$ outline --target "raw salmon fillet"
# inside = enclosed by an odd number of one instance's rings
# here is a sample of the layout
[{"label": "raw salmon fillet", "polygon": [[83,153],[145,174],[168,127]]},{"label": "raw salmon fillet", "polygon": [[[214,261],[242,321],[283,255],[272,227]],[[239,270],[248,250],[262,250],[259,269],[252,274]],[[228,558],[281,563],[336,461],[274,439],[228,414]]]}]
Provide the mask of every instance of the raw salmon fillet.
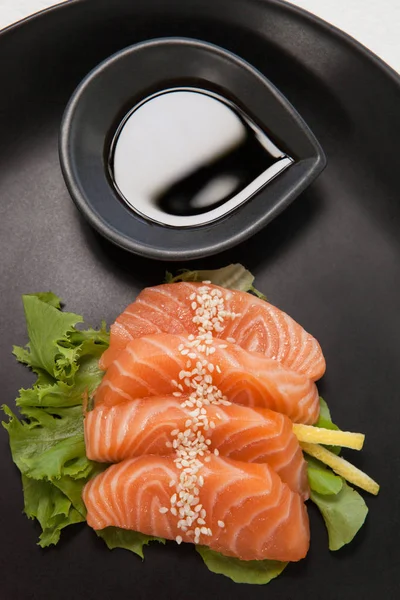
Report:
[{"label": "raw salmon fillet", "polygon": [[189,393],[191,382],[185,376],[187,360],[201,368],[203,363],[211,363],[213,369],[212,382],[229,401],[251,407],[267,408],[285,414],[296,423],[313,424],[319,417],[319,397],[315,383],[305,376],[285,367],[277,361],[255,352],[248,352],[237,345],[220,339],[214,339],[209,347],[216,351],[206,357],[199,346],[190,350],[184,357],[180,351],[188,341],[187,337],[168,334],[159,334],[136,339],[130,342],[108,369],[95,395],[95,406],[105,405],[110,406],[129,400],[151,396],[169,395],[174,392],[178,381],[183,387],[183,392]]},{"label": "raw salmon fillet", "polygon": [[[261,560],[298,561],[306,555],[309,545],[309,524],[306,508],[300,496],[292,491],[267,464],[247,463],[211,456],[211,460],[202,469],[204,483],[199,492],[198,502],[207,512],[207,525],[211,530],[211,535],[201,533],[199,542],[225,555],[238,557],[244,560]],[[171,491],[170,482],[176,480],[180,473],[171,457],[147,455],[130,459],[112,466],[89,482],[84,489],[83,497],[87,510],[87,523],[97,531],[111,525],[169,539],[176,539],[178,535],[186,542],[193,542],[193,536],[177,527],[177,518],[169,512],[159,512],[171,506]]]},{"label": "raw salmon fillet", "polygon": [[[305,375],[315,381],[322,377],[326,367],[325,360],[318,342],[287,314],[270,304],[246,292],[225,289],[211,284],[206,285],[212,290],[220,290],[223,296],[226,310],[241,315],[235,319],[222,324],[222,331],[215,335],[224,339],[233,338],[239,346],[248,351],[259,352],[270,358],[274,358],[287,367]],[[185,334],[196,334],[196,326],[193,322],[193,313],[190,296],[197,293],[202,284],[188,282],[167,284],[144,289],[139,295],[134,303],[130,304],[111,327],[110,347],[102,356],[101,367],[105,370],[132,339],[158,333]]]},{"label": "raw salmon fillet", "polygon": [[[116,463],[125,459],[147,454],[170,455],[176,452],[171,443],[173,438],[172,432],[177,429],[184,432],[190,418],[190,409],[180,405],[187,397],[179,399],[172,396],[139,399],[125,402],[111,407],[101,405],[86,414],[84,423],[86,454],[89,459],[100,462]],[[307,500],[309,492],[306,465],[301,449],[292,428],[292,422],[285,415],[265,409],[254,409],[232,404],[228,406],[208,406],[208,418],[215,426],[209,429],[210,450],[217,448],[222,456],[247,462],[267,463],[291,489]]]}]

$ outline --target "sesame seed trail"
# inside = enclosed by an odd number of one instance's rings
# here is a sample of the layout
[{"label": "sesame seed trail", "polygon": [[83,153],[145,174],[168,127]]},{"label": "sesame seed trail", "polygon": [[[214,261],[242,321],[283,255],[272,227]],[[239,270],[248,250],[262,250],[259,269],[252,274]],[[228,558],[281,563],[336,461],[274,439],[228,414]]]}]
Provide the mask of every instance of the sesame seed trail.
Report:
[{"label": "sesame seed trail", "polygon": [[[178,518],[177,527],[192,537],[195,544],[200,543],[200,536],[212,536],[212,531],[206,524],[206,511],[200,502],[200,489],[204,483],[204,479],[200,472],[204,465],[210,461],[211,450],[210,449],[211,441],[208,437],[208,432],[215,428],[215,422],[208,418],[207,405],[230,405],[229,401],[213,383],[214,365],[206,359],[215,352],[213,333],[223,332],[223,324],[226,319],[232,320],[241,315],[226,311],[222,290],[209,288],[210,281],[204,281],[197,291],[189,296],[194,315],[192,321],[197,327],[197,335],[190,334],[186,343],[178,345],[179,352],[188,359],[185,370],[181,370],[178,376],[179,381],[173,380],[172,383],[179,391],[172,393],[176,397],[180,397],[184,391],[188,396],[180,406],[189,409],[184,431],[176,429],[171,432],[172,441],[167,442],[167,446],[175,449],[176,457],[174,461],[180,473],[177,482],[171,480],[170,487],[174,488],[170,498],[170,508],[162,507],[158,510],[163,514],[169,511]],[[179,545],[182,541],[182,536],[178,535],[175,540]],[[218,527],[224,528],[225,524],[218,520]],[[214,369],[221,374],[221,368],[217,365]],[[218,457],[219,453],[216,448],[213,453]]]}]

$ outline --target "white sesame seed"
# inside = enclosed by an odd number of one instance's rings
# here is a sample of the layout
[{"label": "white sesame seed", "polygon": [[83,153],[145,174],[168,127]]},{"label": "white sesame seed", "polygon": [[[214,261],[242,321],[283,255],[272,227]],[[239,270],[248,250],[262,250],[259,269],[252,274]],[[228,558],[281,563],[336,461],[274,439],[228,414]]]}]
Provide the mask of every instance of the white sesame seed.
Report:
[{"label": "white sesame seed", "polygon": [[[215,353],[216,349],[213,345],[213,334],[223,331],[223,321],[227,318],[234,318],[235,314],[226,310],[223,293],[217,288],[210,289],[207,282],[202,282],[205,284],[197,288],[197,293],[193,292],[190,297],[191,307],[194,312],[192,322],[197,330],[196,335],[190,334],[185,342],[179,345],[178,349],[182,356],[187,356],[186,370],[181,370],[178,377],[182,384],[173,380],[173,385],[184,393],[183,384],[192,391],[183,401],[180,407],[189,409],[184,431],[175,428],[171,434],[174,441],[166,443],[176,451],[174,462],[180,471],[178,483],[172,481],[169,487],[175,486],[175,492],[170,499],[172,515],[179,516],[177,527],[186,532],[193,522],[200,526],[187,533],[194,537],[194,542],[199,544],[200,534],[211,535],[211,529],[206,526],[206,513],[199,501],[199,490],[204,484],[204,477],[198,472],[211,460],[210,451],[211,440],[205,437],[207,430],[216,428],[214,420],[209,418],[206,407],[212,404],[230,404],[222,393],[213,383],[212,373],[216,371],[221,374],[221,368],[213,364],[206,357]],[[174,392],[175,397],[183,396],[178,392]],[[196,352],[203,352],[201,360]],[[228,346],[220,343],[220,349]],[[193,369],[191,360],[196,361]],[[218,456],[218,450],[214,450],[214,454]],[[226,294],[226,298],[232,297]]]},{"label": "white sesame seed", "polygon": [[218,521],[218,526],[221,528],[225,528],[225,523],[223,521],[219,520]]},{"label": "white sesame seed", "polygon": [[167,513],[170,510],[166,507],[160,507],[159,510],[160,513],[163,514]]},{"label": "white sesame seed", "polygon": [[176,397],[181,397],[182,395],[182,393],[180,392],[173,392],[173,396]]},{"label": "white sesame seed", "polygon": [[219,450],[217,448],[213,450],[215,451],[214,452],[215,456],[218,456],[219,454]]},{"label": "white sesame seed", "polygon": [[183,541],[181,536],[177,536],[176,538],[176,542],[179,546],[182,542]]}]

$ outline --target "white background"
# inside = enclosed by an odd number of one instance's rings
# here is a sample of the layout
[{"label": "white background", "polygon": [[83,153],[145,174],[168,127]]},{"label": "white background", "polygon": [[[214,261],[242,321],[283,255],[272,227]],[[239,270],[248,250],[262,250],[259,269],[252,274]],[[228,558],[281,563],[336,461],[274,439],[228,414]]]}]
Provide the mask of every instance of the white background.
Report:
[{"label": "white background", "polygon": [[[400,0],[292,0],[292,4],[302,7],[340,28],[354,37],[374,52],[400,73]],[[30,14],[55,4],[54,0],[0,0],[0,29]],[[109,0],[111,4],[114,0]]]}]

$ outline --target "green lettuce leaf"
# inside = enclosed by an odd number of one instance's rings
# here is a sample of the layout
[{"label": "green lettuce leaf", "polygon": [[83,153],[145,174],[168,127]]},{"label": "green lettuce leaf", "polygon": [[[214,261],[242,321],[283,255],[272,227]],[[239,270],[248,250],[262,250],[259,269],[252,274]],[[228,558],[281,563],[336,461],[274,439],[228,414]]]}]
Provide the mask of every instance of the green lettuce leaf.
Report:
[{"label": "green lettuce leaf", "polygon": [[339,427],[332,422],[331,414],[328,405],[324,399],[321,397],[319,398],[320,406],[320,412],[318,421],[314,425],[314,426],[331,430],[339,430]]},{"label": "green lettuce leaf", "polygon": [[[79,330],[74,326],[83,321],[81,316],[60,311],[61,300],[50,292],[22,296],[23,300],[30,343],[25,348],[15,347],[14,353],[18,360],[31,368],[38,376],[32,388],[20,390],[16,403],[24,419],[20,419],[5,405],[3,410],[9,420],[2,424],[8,432],[12,457],[22,475],[25,512],[29,518],[36,518],[43,529],[38,542],[43,547],[58,543],[62,528],[86,520],[86,509],[82,499],[83,488],[88,481],[109,466],[88,460],[85,451],[83,423],[83,396],[90,397],[100,382],[103,375],[98,363],[100,357],[109,344],[109,336],[104,323],[99,331],[93,329]],[[135,532],[129,532],[109,527],[101,536],[109,546],[127,548],[143,557],[143,546],[155,539]]]},{"label": "green lettuce leaf", "polygon": [[[342,478],[334,474],[332,470],[319,461],[312,457],[305,455],[308,469],[308,477],[310,488],[316,492],[323,495],[339,493],[342,488]],[[331,414],[328,406],[324,399],[320,396],[319,400],[320,404],[320,412],[318,421],[314,425],[314,426],[332,430],[340,430],[332,421]],[[341,451],[340,447],[325,446],[338,455]]]},{"label": "green lettuce leaf", "polygon": [[60,536],[61,530],[67,526],[85,521],[85,517],[76,510],[69,499],[56,487],[50,482],[33,480],[23,475],[22,480],[24,499],[24,511],[28,517],[37,519],[42,529],[42,532],[39,539],[39,546],[44,547],[58,543]]},{"label": "green lettuce leaf", "polygon": [[353,489],[343,480],[342,488],[340,492],[334,495],[326,495],[311,491],[311,499],[318,507],[323,517],[328,532],[329,544],[329,549],[335,551],[352,541],[356,534],[362,526],[368,513],[368,509],[363,499],[358,492]]},{"label": "green lettuce leaf", "polygon": [[62,312],[54,306],[54,294],[50,298],[53,303],[48,303],[49,297],[47,293],[45,302],[42,295],[23,295],[23,302],[29,340],[26,348],[14,347],[14,353],[17,359],[32,368],[32,370],[40,369],[45,371],[54,378],[64,381],[72,377],[77,369],[76,361],[79,354],[79,348],[71,343],[68,336],[76,324],[83,321],[82,317],[73,313]]},{"label": "green lettuce leaf", "polygon": [[30,294],[27,294],[27,296],[32,296],[36,297],[43,302],[52,306],[58,309],[61,309],[62,299],[53,293],[54,292],[48,291],[50,292],[42,292]]},{"label": "green lettuce leaf", "polygon": [[[325,400],[321,397],[319,398],[320,406],[320,412],[318,421],[314,425],[314,426],[331,430],[339,430],[339,427],[332,422],[331,414],[328,406]],[[339,455],[341,451],[341,447],[337,446],[329,446],[325,445],[326,448],[335,454]]]},{"label": "green lettuce leaf", "polygon": [[343,479],[339,476],[334,474],[332,470],[328,468],[321,462],[310,456],[306,455],[308,480],[311,489],[319,494],[326,495],[338,494],[341,490],[343,486]]},{"label": "green lettuce leaf", "polygon": [[[87,482],[98,474],[105,470],[110,465],[103,463],[98,463],[91,461],[91,469],[88,473],[85,478],[73,476],[66,474],[61,477],[62,478],[52,480],[53,485],[57,487],[71,502],[74,508],[85,518],[87,513],[86,508],[82,499],[82,495],[83,489]],[[87,460],[86,456],[81,459],[83,460]],[[68,472],[68,467],[63,470]]]},{"label": "green lettuce leaf", "polygon": [[104,540],[107,546],[111,550],[117,548],[121,548],[126,549],[138,555],[143,559],[144,558],[143,547],[154,541],[165,544],[165,540],[164,539],[146,535],[141,533],[116,527],[108,527],[102,530],[96,531],[97,535]]},{"label": "green lettuce leaf", "polygon": [[10,444],[13,460],[23,474],[33,479],[49,479],[60,478],[65,472],[65,466],[68,470],[68,474],[77,477],[86,477],[91,470],[91,462],[86,458],[83,431],[83,424],[82,407],[75,407],[46,410],[34,407],[24,407],[24,414],[28,417],[29,421],[20,421],[8,407],[4,406],[3,411],[10,417],[9,422],[3,424],[9,434]]},{"label": "green lettuce leaf", "polygon": [[168,272],[166,274],[166,283],[172,283],[182,281],[193,281],[197,282],[208,281],[216,285],[230,289],[243,291],[252,293],[261,299],[266,300],[266,296],[253,287],[254,277],[251,272],[246,269],[240,264],[232,264],[225,267],[214,270],[204,270],[194,271],[184,270],[175,276]]},{"label": "green lettuce leaf", "polygon": [[68,475],[64,475],[60,478],[52,481],[52,484],[62,492],[66,498],[70,501],[72,505],[80,514],[85,521],[87,512],[85,505],[82,499],[82,495],[83,489],[88,480],[108,466],[106,465],[101,465],[102,468],[98,470],[94,468],[86,478],[76,479]]},{"label": "green lettuce leaf", "polygon": [[[322,515],[328,532],[329,544],[329,549],[335,551],[352,541],[364,522],[368,512],[366,505],[361,495],[347,484],[344,479],[337,475],[329,468],[311,456],[306,455],[309,482],[311,491],[310,500],[316,504]],[[326,402],[320,397],[320,416],[315,426],[333,430],[340,430],[332,421],[330,411]],[[330,451],[340,454],[342,448],[338,447],[326,446]]]},{"label": "green lettuce leaf", "polygon": [[[63,408],[74,407],[82,405],[82,389],[77,389],[73,383],[72,385],[61,381],[44,383],[37,383],[32,388],[20,390],[16,402],[17,406],[21,409],[21,413],[24,414],[24,407],[51,408]],[[77,376],[80,376],[78,371]]]},{"label": "green lettuce leaf", "polygon": [[38,380],[32,388],[20,390],[16,403],[24,415],[24,406],[31,407],[62,408],[82,406],[82,396],[85,392],[89,395],[97,388],[103,376],[103,371],[99,370],[98,361],[102,353],[108,347],[103,343],[87,340],[82,342],[79,351],[79,358],[76,364],[78,368],[74,376],[72,384],[52,379],[47,383],[43,380],[42,374],[38,376]]},{"label": "green lettuce leaf", "polygon": [[260,585],[268,583],[282,573],[288,563],[284,562],[266,560],[262,561],[243,561],[236,558],[228,557],[216,552],[205,546],[196,546],[197,553],[199,553],[208,569],[214,573],[224,575],[230,578],[236,583],[259,584]]}]

